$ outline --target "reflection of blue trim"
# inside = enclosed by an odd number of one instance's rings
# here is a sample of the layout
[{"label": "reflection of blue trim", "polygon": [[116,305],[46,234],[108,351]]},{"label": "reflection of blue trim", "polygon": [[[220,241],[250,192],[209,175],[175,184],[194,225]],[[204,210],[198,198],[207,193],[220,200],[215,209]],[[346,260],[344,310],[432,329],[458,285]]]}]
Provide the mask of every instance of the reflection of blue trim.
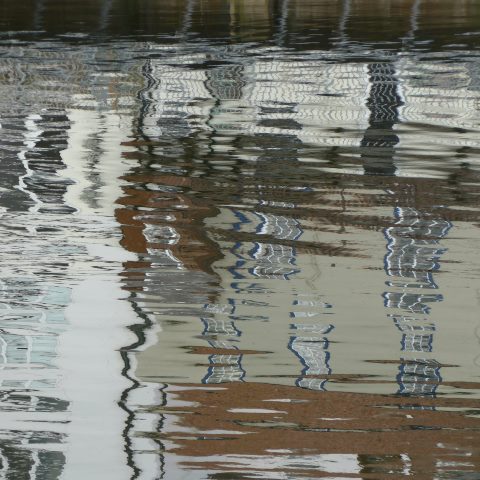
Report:
[{"label": "reflection of blue trim", "polygon": [[295,236],[294,236],[293,240],[297,240],[298,239],[302,236],[304,232],[303,228],[302,228],[300,223],[296,220],[295,219],[298,228],[299,230],[299,234]]},{"label": "reflection of blue trim", "polygon": [[237,253],[236,254],[236,250],[237,250],[243,245],[242,242],[238,241],[233,245],[233,246],[230,251],[237,257],[241,259],[243,259],[243,257]]},{"label": "reflection of blue trim", "polygon": [[388,264],[389,266],[388,260],[389,256],[394,253],[393,252],[393,247],[391,246],[394,242],[394,238],[388,233],[391,227],[390,227],[383,229],[383,235],[387,242],[386,249],[387,247],[387,252],[384,256],[384,260],[383,261],[384,265],[384,269],[388,276],[388,269],[389,271]]},{"label": "reflection of blue trim", "polygon": [[[311,367],[307,365],[304,358],[293,348],[293,344],[295,340],[299,338],[298,336],[291,336],[288,345],[288,349],[293,352],[295,356],[299,359],[304,368],[302,369],[301,374],[303,376],[308,375],[308,371]],[[326,338],[320,338],[318,343],[323,342],[323,346],[322,348],[325,352],[325,365],[327,369],[327,375],[331,374],[332,371],[329,364],[330,360],[330,353],[328,350],[329,344],[329,340]]]},{"label": "reflection of blue trim", "polygon": [[[300,377],[296,379],[295,384],[297,387],[306,389],[307,387],[302,386],[301,383],[304,380],[309,380],[302,377]],[[326,391],[325,384],[326,386],[327,380],[328,379],[323,379],[319,386],[319,391]]]},{"label": "reflection of blue trim", "polygon": [[244,279],[247,278],[236,270],[241,268],[245,265],[246,261],[244,260],[237,260],[237,261],[234,266],[229,266],[226,270],[230,272],[234,279]]},{"label": "reflection of blue trim", "polygon": [[258,223],[255,229],[255,233],[259,234],[263,228],[266,224],[266,217],[261,214],[255,211],[252,213],[259,218],[260,222],[261,223]]},{"label": "reflection of blue trim", "polygon": [[[249,283],[247,291],[248,290],[256,290],[255,294],[256,293],[260,293],[258,292],[266,291],[265,287],[262,284],[253,282]],[[241,287],[238,282],[231,282],[230,286],[235,292],[236,293],[243,293],[246,289]]]},{"label": "reflection of blue trim", "polygon": [[292,247],[291,257],[289,258],[287,263],[290,265],[296,266],[296,262],[295,251]]},{"label": "reflection of blue trim", "polygon": [[235,231],[239,231],[242,225],[245,224],[251,223],[251,222],[243,213],[238,210],[232,210],[234,216],[238,218],[240,222],[234,223],[232,224],[233,228]]},{"label": "reflection of blue trim", "polygon": [[382,295],[382,297],[384,301],[383,303],[385,308],[389,308],[388,304],[389,298],[388,299],[389,292],[383,292]]},{"label": "reflection of blue trim", "polygon": [[253,245],[252,249],[248,252],[248,255],[252,258],[256,259],[255,255],[260,249],[260,243],[258,242],[254,242]]}]

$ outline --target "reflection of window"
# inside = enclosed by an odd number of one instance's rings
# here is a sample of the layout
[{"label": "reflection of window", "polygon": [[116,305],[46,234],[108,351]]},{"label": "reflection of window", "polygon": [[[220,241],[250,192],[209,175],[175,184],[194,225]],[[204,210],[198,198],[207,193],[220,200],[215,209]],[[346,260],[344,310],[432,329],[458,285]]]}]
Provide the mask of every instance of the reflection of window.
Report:
[{"label": "reflection of window", "polygon": [[[263,242],[255,241],[251,249],[247,249],[246,244],[239,242],[231,250],[238,259],[235,265],[229,269],[235,278],[245,278],[245,270],[251,275],[258,278],[276,278],[286,280],[292,275],[298,273],[299,269],[295,267],[296,252],[293,246],[276,243]],[[279,240],[295,241],[301,236],[303,232],[298,221],[290,217],[256,212],[246,213],[233,211],[238,221],[233,226],[235,230],[242,230],[245,226],[253,229],[258,236],[269,235]]]},{"label": "reflection of window", "polygon": [[406,310],[412,313],[430,314],[430,310],[429,303],[442,301],[443,297],[441,294],[421,294],[406,292],[387,292],[384,294],[385,306],[388,308],[396,308]]},{"label": "reflection of window", "polygon": [[[412,208],[396,208],[394,214],[396,221],[393,227],[385,229],[385,236],[387,240],[387,253],[385,257],[385,268],[387,275],[394,277],[408,278],[408,282],[393,283],[394,286],[400,286],[420,288],[437,288],[433,278],[433,272],[439,268],[438,259],[446,250],[439,247],[439,240],[447,234],[451,227],[451,223],[446,220],[439,220],[427,215],[423,215]],[[413,280],[416,284],[408,285]]]},{"label": "reflection of window", "polygon": [[207,81],[206,82],[206,86],[214,98],[221,100],[236,100],[241,99],[243,94],[242,90],[246,83],[243,72],[244,68],[242,65],[225,65],[212,68],[206,70]]},{"label": "reflection of window", "polygon": [[[209,345],[213,348],[219,350],[229,350],[232,352],[227,354],[223,353],[215,354],[209,356],[209,365],[207,373],[201,383],[219,383],[239,381],[243,380],[245,373],[241,365],[243,355],[235,353],[238,349],[231,341],[234,337],[238,337],[242,334],[235,326],[234,321],[230,318],[224,319],[215,317],[201,318],[204,325],[204,329],[202,334],[207,340]],[[212,305],[207,304],[204,308],[214,315],[217,315],[235,311],[235,307],[230,304],[224,306]]]},{"label": "reflection of window", "polygon": [[209,384],[224,383],[229,382],[242,381],[245,375],[245,372],[241,366],[241,362],[243,355],[239,354],[240,355],[211,355],[209,358],[209,367],[206,376],[202,379],[202,383]]},{"label": "reflection of window", "polygon": [[403,335],[401,343],[402,347],[402,351],[419,352],[432,352],[433,334],[421,334],[409,333]]},{"label": "reflection of window", "polygon": [[400,394],[411,395],[434,395],[438,386],[441,381],[440,368],[437,362],[433,360],[427,361],[429,360],[420,359],[422,360],[415,360],[403,363],[400,367],[399,373],[397,377],[397,381],[400,387],[399,392]]}]

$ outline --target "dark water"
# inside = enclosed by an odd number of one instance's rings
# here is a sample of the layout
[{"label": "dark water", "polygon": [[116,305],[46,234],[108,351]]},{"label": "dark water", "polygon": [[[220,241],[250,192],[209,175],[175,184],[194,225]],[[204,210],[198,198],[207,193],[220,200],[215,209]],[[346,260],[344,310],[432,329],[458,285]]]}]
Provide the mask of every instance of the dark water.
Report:
[{"label": "dark water", "polygon": [[480,478],[480,255],[480,2],[473,1],[180,0],[176,1],[88,0],[81,2],[53,0],[0,0],[0,261],[0,477],[7,479],[347,479],[476,479]]}]

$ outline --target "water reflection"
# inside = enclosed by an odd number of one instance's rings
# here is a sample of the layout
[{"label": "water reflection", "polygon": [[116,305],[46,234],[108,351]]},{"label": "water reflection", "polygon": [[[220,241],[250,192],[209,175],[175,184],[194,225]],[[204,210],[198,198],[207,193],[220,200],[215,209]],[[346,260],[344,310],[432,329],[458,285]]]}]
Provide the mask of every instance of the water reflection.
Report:
[{"label": "water reflection", "polygon": [[474,478],[479,469],[477,344],[478,266],[475,244],[478,220],[478,10],[474,1],[334,2],[305,0],[136,2],[120,0],[74,2],[65,10],[56,1],[25,1],[20,6],[6,1],[0,21],[0,116],[2,257],[0,331],[1,399],[0,465],[6,478],[220,478],[389,477]]}]

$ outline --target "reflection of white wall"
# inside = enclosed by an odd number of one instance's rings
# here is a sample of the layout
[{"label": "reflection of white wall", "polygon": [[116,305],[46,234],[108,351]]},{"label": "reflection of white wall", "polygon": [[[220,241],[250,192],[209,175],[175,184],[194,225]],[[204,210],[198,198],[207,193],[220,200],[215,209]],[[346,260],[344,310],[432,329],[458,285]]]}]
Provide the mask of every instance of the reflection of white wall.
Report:
[{"label": "reflection of white wall", "polygon": [[131,117],[108,112],[102,112],[84,109],[71,109],[66,112],[71,124],[68,133],[68,148],[62,152],[62,158],[67,168],[61,174],[74,182],[68,189],[64,198],[66,203],[77,208],[81,214],[99,214],[112,216],[117,206],[116,202],[122,195],[122,182],[119,178],[128,172],[132,161],[122,158],[122,153],[135,150],[121,145],[121,141],[127,141],[131,133]]},{"label": "reflection of white wall", "polygon": [[[368,80],[365,64],[335,64],[322,60],[282,61],[267,59],[258,61],[252,66],[249,75],[253,84],[246,89],[245,99],[256,108],[257,114],[255,120],[267,119],[287,119],[295,121],[302,129],[268,128],[253,124],[254,133],[289,134],[294,135],[307,144],[330,146],[358,146],[364,129],[368,127],[368,110],[365,104],[368,93]],[[288,104],[292,108],[284,112],[272,113],[261,112],[262,107],[284,109]],[[337,134],[332,130],[339,127],[347,131]]]},{"label": "reflection of white wall", "polygon": [[[58,363],[62,375],[61,388],[69,404],[66,446],[66,463],[62,478],[70,480],[100,477],[108,479],[127,478],[132,474],[126,463],[124,439],[122,435],[128,414],[119,407],[118,402],[123,391],[130,386],[130,382],[121,374],[124,365],[118,350],[134,340],[134,334],[127,335],[126,327],[136,322],[136,317],[128,302],[122,301],[128,294],[121,290],[118,274],[121,268],[117,267],[107,274],[91,276],[72,288],[72,300],[65,313],[69,328],[59,337]],[[122,249],[113,247],[107,250],[92,248],[90,253],[104,260],[117,263],[131,258]]]},{"label": "reflection of white wall", "polygon": [[[460,63],[420,62],[413,58],[404,57],[397,60],[396,66],[404,103],[399,109],[399,119],[401,123],[395,128],[400,140],[396,147],[401,157],[396,163],[398,170],[397,175],[403,176],[446,177],[445,169],[466,162],[465,158],[455,158],[458,149],[463,147],[472,148],[480,148],[479,129],[480,92],[471,86],[473,80],[469,69]],[[467,162],[478,166],[479,162],[475,155],[470,155]],[[466,131],[457,131],[462,128]]]},{"label": "reflection of white wall", "polygon": [[[176,132],[175,122],[183,122],[187,129],[209,129],[205,123],[213,103],[211,96],[205,84],[207,77],[204,69],[187,68],[188,64],[201,63],[206,60],[206,55],[199,54],[191,55],[179,53],[175,56],[175,65],[163,61],[149,60],[147,76],[153,80],[153,84],[142,93],[142,100],[147,110],[142,116],[142,132],[151,138],[157,138],[163,135],[170,136]],[[161,51],[161,48],[152,46],[156,50]]]},{"label": "reflection of white wall", "polygon": [[[202,63],[208,60],[206,55],[177,54],[175,65],[153,59],[149,64],[148,75],[152,80],[152,84],[142,95],[148,106],[145,121],[145,133],[152,136],[171,135],[175,130],[174,122],[183,121],[189,130],[210,130],[214,128],[220,134],[237,130],[246,134],[294,135],[306,143],[328,146],[359,146],[363,130],[368,127],[369,112],[365,104],[369,87],[366,66],[362,64],[334,64],[323,60],[281,61],[267,57],[260,57],[244,65],[215,67],[208,69],[186,68],[189,64]],[[300,129],[261,125],[261,120],[290,120],[297,123]],[[339,127],[347,131],[336,133],[332,130]],[[267,113],[263,107],[277,111]],[[160,126],[164,121],[167,127]]]}]

